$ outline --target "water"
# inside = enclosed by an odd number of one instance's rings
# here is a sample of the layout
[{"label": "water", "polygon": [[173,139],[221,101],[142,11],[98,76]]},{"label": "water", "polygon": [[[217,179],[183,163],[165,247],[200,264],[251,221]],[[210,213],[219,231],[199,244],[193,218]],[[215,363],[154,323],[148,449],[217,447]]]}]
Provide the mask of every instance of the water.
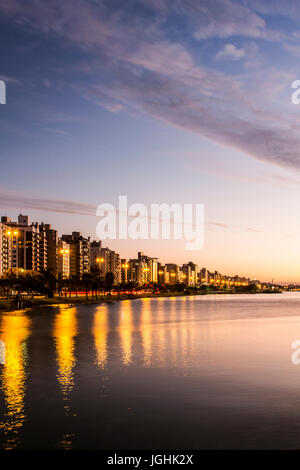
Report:
[{"label": "water", "polygon": [[98,306],[86,305],[75,307],[58,306],[0,314],[0,449],[270,449],[292,449],[300,447],[300,367],[291,363],[291,342],[300,338],[300,295],[296,293],[267,295],[236,295],[143,299]]}]

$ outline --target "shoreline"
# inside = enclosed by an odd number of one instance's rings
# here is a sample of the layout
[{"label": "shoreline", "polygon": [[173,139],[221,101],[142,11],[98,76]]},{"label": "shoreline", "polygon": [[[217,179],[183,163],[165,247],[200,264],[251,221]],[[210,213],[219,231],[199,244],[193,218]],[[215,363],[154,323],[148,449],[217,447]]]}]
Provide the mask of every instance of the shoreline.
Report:
[{"label": "shoreline", "polygon": [[279,290],[273,291],[267,291],[258,292],[248,291],[241,292],[224,291],[226,292],[218,291],[214,291],[194,293],[175,292],[169,293],[156,293],[121,295],[115,295],[109,298],[107,296],[103,297],[99,296],[97,299],[91,297],[87,299],[85,296],[77,297],[61,297],[55,296],[52,298],[45,298],[23,299],[19,300],[13,299],[0,299],[0,314],[3,313],[38,307],[65,305],[74,306],[81,305],[98,304],[96,305],[107,304],[127,300],[132,300],[144,298],[156,298],[185,297],[215,295],[230,295],[228,294],[236,295],[247,294],[251,295],[262,294],[277,294],[283,292]]}]

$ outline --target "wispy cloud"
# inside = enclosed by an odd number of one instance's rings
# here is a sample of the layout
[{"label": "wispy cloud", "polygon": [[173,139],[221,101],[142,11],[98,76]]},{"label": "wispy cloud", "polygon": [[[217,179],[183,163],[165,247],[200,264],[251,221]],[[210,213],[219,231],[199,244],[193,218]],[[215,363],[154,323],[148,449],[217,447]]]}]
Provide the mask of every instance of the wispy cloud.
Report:
[{"label": "wispy cloud", "polygon": [[[252,90],[244,76],[225,74],[204,65],[185,44],[167,34],[166,21],[172,13],[180,14],[192,27],[194,41],[202,41],[208,38],[233,38],[238,36],[281,43],[288,42],[288,35],[270,28],[263,16],[270,14],[271,6],[263,11],[256,2],[238,2],[233,0],[169,1],[142,0],[138,6],[150,9],[154,14],[148,15],[140,9],[135,15],[132,8],[138,4],[133,1],[120,8],[109,8],[110,2],[103,0],[97,2],[78,0],[60,2],[56,0],[49,2],[36,0],[26,3],[16,0],[0,4],[0,12],[3,18],[16,21],[20,25],[63,40],[88,52],[90,60],[85,72],[88,78],[82,86],[75,82],[70,85],[88,99],[114,113],[124,110],[145,113],[153,118],[198,134],[219,144],[239,150],[255,158],[288,167],[300,169],[300,135],[294,121],[294,114],[288,107],[288,91],[284,97],[286,101],[280,112],[276,111],[270,96],[289,88],[291,73],[274,75],[274,69],[266,67],[252,72]],[[236,59],[244,57],[244,48],[235,46],[230,39],[219,54]],[[252,41],[252,53],[256,54],[256,44]],[[291,1],[288,10],[293,11]]]},{"label": "wispy cloud", "polygon": [[22,85],[22,81],[13,77],[5,75],[0,75],[0,80],[2,80],[6,82],[7,84],[18,85]]},{"label": "wispy cloud", "polygon": [[44,131],[52,133],[63,136],[67,136],[68,134],[69,133],[61,129],[59,129],[46,127],[42,129],[44,130]]},{"label": "wispy cloud", "polygon": [[261,230],[249,227],[247,229],[248,232],[261,233],[263,233],[263,231]]},{"label": "wispy cloud", "polygon": [[208,225],[210,225],[222,228],[229,228],[229,225],[224,223],[209,221],[208,220]]},{"label": "wispy cloud", "polygon": [[57,199],[40,198],[39,196],[22,194],[4,189],[0,189],[0,205],[2,208],[6,207],[19,208],[23,210],[39,210],[49,212],[62,213],[80,215],[96,215],[96,205],[86,204],[79,202]]}]

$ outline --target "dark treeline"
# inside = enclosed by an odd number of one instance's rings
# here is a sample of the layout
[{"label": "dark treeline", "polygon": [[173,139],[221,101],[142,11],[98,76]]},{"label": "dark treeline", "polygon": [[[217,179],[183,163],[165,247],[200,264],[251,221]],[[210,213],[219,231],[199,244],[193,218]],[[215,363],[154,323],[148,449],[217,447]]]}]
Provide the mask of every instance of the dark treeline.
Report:
[{"label": "dark treeline", "polygon": [[197,294],[229,292],[232,293],[254,293],[258,291],[256,284],[250,284],[246,286],[237,286],[225,287],[214,285],[186,286],[188,285],[180,283],[174,284],[159,284],[155,283],[139,286],[135,283],[131,282],[124,284],[114,285],[114,277],[113,273],[108,272],[105,276],[101,276],[97,270],[84,274],[81,279],[75,276],[65,279],[60,276],[56,277],[50,269],[40,273],[32,271],[26,271],[25,273],[15,272],[14,271],[0,278],[0,293],[1,297],[6,299],[30,297],[32,298],[36,295],[40,295],[51,298],[57,295],[60,297],[77,297],[79,293],[85,293],[86,297],[91,296],[93,300],[103,295],[110,296],[113,289],[119,296],[125,294],[129,296],[140,291],[145,291],[150,294],[160,293],[161,294]]},{"label": "dark treeline", "polygon": [[108,273],[102,278],[96,273],[91,272],[83,275],[81,279],[75,276],[65,279],[60,276],[56,277],[54,273],[50,269],[39,273],[34,271],[27,271],[23,273],[13,271],[0,278],[0,289],[1,297],[6,299],[17,298],[26,296],[31,297],[35,295],[42,295],[51,299],[56,294],[61,297],[62,295],[71,297],[72,293],[77,297],[78,293],[84,291],[87,296],[90,291],[95,298],[100,293],[106,292],[110,293],[114,284],[114,277],[113,273]]}]

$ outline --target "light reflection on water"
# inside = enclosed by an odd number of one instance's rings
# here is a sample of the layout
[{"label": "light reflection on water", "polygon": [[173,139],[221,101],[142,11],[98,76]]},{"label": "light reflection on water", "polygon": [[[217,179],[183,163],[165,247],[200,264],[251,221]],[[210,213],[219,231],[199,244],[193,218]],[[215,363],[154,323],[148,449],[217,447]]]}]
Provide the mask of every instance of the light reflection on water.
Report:
[{"label": "light reflection on water", "polygon": [[108,359],[108,343],[109,321],[108,317],[109,313],[109,310],[107,306],[102,306],[97,308],[94,317],[93,330],[94,340],[96,352],[96,363],[99,368],[104,368]]},{"label": "light reflection on water", "polygon": [[[62,448],[66,450],[76,448],[254,448],[296,448],[300,442],[300,369],[290,363],[291,341],[300,338],[300,294],[291,295],[239,296],[217,296],[143,299],[96,306],[92,305],[75,307],[61,306],[0,315],[0,339],[5,347],[5,360],[0,366],[0,448]],[[35,430],[46,425],[48,421],[52,424],[43,437]],[[31,397],[43,396],[44,403],[36,403]]]},{"label": "light reflection on water", "polygon": [[121,360],[124,365],[129,365],[132,360],[132,338],[133,330],[134,324],[133,326],[132,309],[132,302],[129,300],[125,300],[122,307],[120,318],[120,323],[118,329],[121,340],[122,359]]},{"label": "light reflection on water", "polygon": [[[77,333],[77,312],[76,308],[69,308],[62,305],[55,317],[53,329],[53,336],[56,348],[57,373],[57,377],[61,390],[64,402],[64,410],[66,415],[68,416],[72,414],[70,403],[70,397],[74,384],[74,379],[73,370],[76,364],[75,340]],[[72,440],[74,436],[74,433],[65,433],[60,441],[59,446],[66,450],[72,449]]]},{"label": "light reflection on water", "polygon": [[76,317],[77,313],[76,308],[68,308],[61,305],[59,313],[55,317],[53,332],[53,336],[56,347],[56,354],[58,369],[57,378],[61,388],[63,399],[67,401],[70,399],[70,393],[74,385],[73,373],[73,369],[76,363],[75,346],[75,337],[77,333],[77,319]]},{"label": "light reflection on water", "polygon": [[6,409],[4,415],[0,417],[0,429],[3,433],[5,437],[4,449],[15,449],[19,443],[18,434],[26,418],[24,407],[24,402],[26,391],[26,377],[25,368],[28,361],[28,354],[26,341],[29,335],[30,325],[30,320],[24,313],[20,312],[16,313],[13,312],[9,315],[3,315],[1,319],[1,331],[0,338],[5,346],[5,360],[1,370],[1,391],[3,392],[5,405]]}]

